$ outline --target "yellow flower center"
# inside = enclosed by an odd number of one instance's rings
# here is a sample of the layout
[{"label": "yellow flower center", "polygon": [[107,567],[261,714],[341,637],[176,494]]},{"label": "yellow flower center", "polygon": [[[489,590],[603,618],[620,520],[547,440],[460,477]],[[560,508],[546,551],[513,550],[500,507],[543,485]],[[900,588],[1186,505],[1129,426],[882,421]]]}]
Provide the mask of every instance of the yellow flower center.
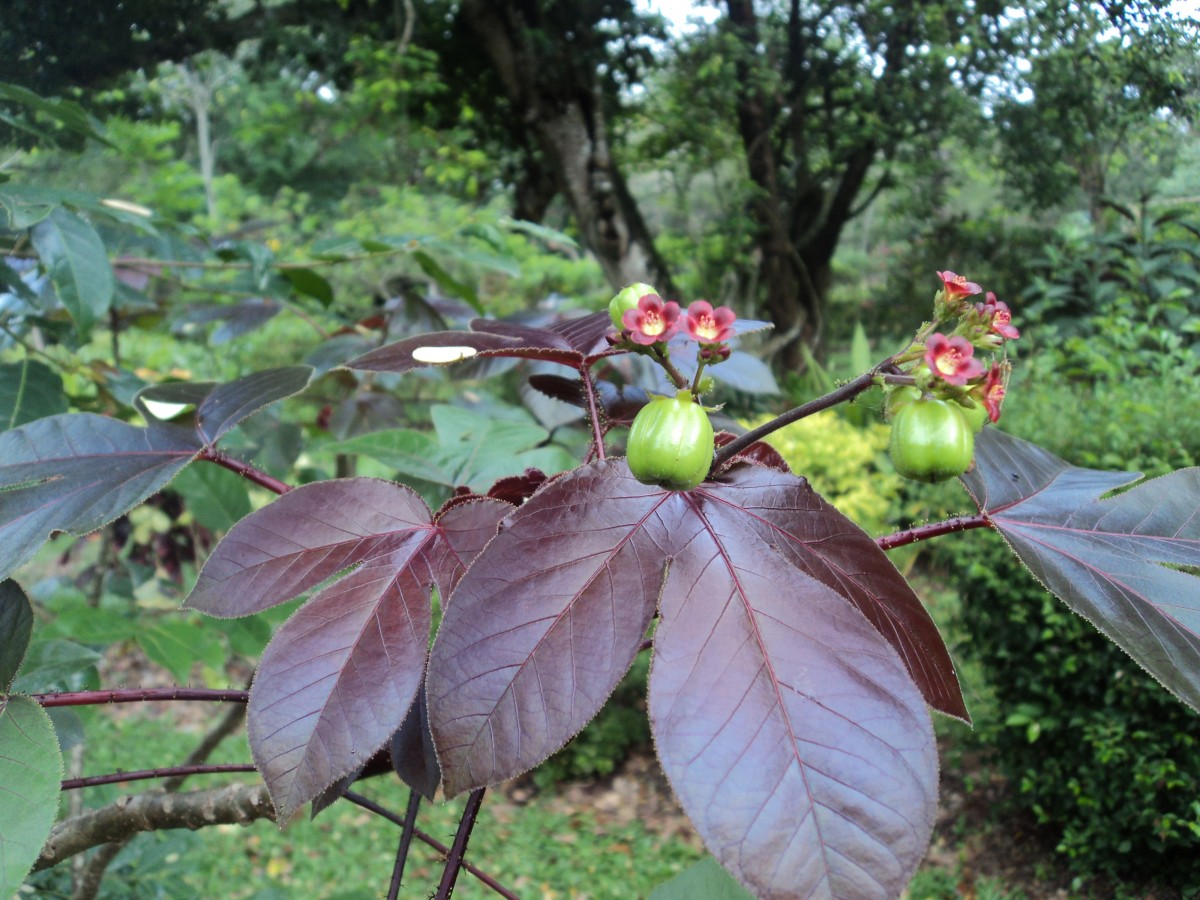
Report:
[{"label": "yellow flower center", "polygon": [[945,375],[954,374],[957,370],[963,356],[959,350],[951,348],[944,351],[935,360],[936,366],[940,373]]},{"label": "yellow flower center", "polygon": [[710,315],[702,315],[696,318],[695,331],[698,336],[711,341],[716,339],[719,330],[714,318]]}]

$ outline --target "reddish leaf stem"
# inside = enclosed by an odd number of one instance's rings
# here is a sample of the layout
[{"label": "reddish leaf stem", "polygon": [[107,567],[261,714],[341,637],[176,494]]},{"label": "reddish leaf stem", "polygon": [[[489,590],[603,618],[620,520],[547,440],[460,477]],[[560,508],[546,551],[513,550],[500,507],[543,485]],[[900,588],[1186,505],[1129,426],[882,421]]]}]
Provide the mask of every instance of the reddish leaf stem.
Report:
[{"label": "reddish leaf stem", "polygon": [[185,777],[201,774],[234,773],[255,772],[255,767],[251,764],[222,764],[218,765],[198,765],[170,767],[122,772],[62,780],[61,789],[65,791],[102,785],[160,778]]},{"label": "reddish leaf stem", "polygon": [[[406,824],[403,818],[363,796],[351,791],[346,791],[343,796],[349,801],[402,827]],[[461,866],[482,883],[507,900],[519,900],[518,896],[504,887],[494,878],[470,863],[464,861]],[[451,849],[418,828],[414,828],[414,836],[441,854],[448,855]]]},{"label": "reddish leaf stem", "polygon": [[588,414],[592,425],[595,454],[597,459],[602,460],[606,459],[604,447],[604,435],[594,382],[589,369],[585,366],[580,368],[580,373],[587,405]]},{"label": "reddish leaf stem", "polygon": [[454,842],[448,854],[442,878],[436,896],[436,900],[448,900],[452,895],[458,875],[463,866],[466,849],[483,801],[486,788],[479,788],[470,794],[464,808]]},{"label": "reddish leaf stem", "polygon": [[97,705],[116,703],[162,701],[200,701],[245,703],[248,699],[248,691],[231,689],[226,690],[193,688],[152,688],[84,691],[40,694],[35,694],[31,697],[45,708],[53,707]]},{"label": "reddish leaf stem", "polygon": [[886,367],[891,364],[893,358],[889,357],[871,369],[829,393],[794,408],[774,419],[742,435],[717,450],[712,468],[717,468],[750,445],[782,427],[851,399],[873,386],[877,375]]},{"label": "reddish leaf stem", "polygon": [[409,799],[403,826],[387,900],[397,900],[401,885],[406,862],[414,835],[416,821],[421,801],[421,795],[413,789],[409,795]]},{"label": "reddish leaf stem", "polygon": [[236,473],[250,481],[275,493],[281,495],[290,491],[292,487],[243,461],[237,459],[224,452],[208,446],[199,454],[198,458],[215,463]]},{"label": "reddish leaf stem", "polygon": [[894,533],[876,539],[877,545],[885,551],[946,534],[984,527],[993,527],[992,521],[984,513],[973,516],[961,516]]}]

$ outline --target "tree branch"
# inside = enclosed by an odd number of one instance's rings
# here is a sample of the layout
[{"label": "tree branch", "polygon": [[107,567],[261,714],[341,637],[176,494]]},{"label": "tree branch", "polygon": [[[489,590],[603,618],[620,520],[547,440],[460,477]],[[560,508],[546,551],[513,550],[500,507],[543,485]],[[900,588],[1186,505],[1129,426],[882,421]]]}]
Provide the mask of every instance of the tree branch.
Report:
[{"label": "tree branch", "polygon": [[274,819],[274,810],[264,785],[260,784],[236,784],[214,789],[187,793],[149,793],[123,797],[108,805],[65,820],[54,828],[33,870],[38,871],[49,868],[70,857],[99,845],[124,840],[140,832],[180,828],[196,829],[221,824],[248,824],[258,819]]}]

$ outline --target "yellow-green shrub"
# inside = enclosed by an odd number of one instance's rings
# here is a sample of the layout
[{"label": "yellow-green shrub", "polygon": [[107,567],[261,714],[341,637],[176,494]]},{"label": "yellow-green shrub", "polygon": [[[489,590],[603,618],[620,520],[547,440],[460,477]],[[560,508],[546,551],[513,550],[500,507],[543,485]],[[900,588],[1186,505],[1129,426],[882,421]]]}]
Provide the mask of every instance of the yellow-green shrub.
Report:
[{"label": "yellow-green shrub", "polygon": [[[882,423],[870,423],[862,427],[852,424],[832,410],[826,410],[801,420],[770,435],[767,440],[783,457],[795,474],[806,477],[816,491],[871,535],[875,536],[895,530],[889,523],[897,511],[903,483],[886,459],[890,428]],[[764,416],[746,423],[747,427],[755,427],[770,418]]]}]

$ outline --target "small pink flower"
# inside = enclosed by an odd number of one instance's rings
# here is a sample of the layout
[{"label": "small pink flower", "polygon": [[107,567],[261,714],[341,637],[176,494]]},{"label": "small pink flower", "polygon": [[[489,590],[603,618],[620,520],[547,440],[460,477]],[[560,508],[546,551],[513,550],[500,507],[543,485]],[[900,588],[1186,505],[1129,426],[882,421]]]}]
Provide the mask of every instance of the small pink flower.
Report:
[{"label": "small pink flower", "polygon": [[983,365],[973,357],[974,348],[966,338],[959,336],[948,338],[940,333],[935,333],[927,340],[925,359],[930,369],[949,384],[964,385],[970,380],[983,374]]},{"label": "small pink flower", "polygon": [[1001,367],[997,364],[993,364],[987,374],[985,381],[982,386],[982,399],[992,423],[996,423],[1000,417],[1002,403],[1006,394],[1006,386]]},{"label": "small pink flower", "polygon": [[943,283],[947,299],[955,299],[961,297],[980,293],[982,289],[979,284],[968,281],[965,277],[948,270],[937,272]]},{"label": "small pink flower", "polygon": [[664,301],[656,294],[646,294],[639,299],[637,307],[625,311],[622,317],[623,324],[630,332],[629,338],[636,343],[646,345],[667,341],[678,332],[679,305],[673,301]]},{"label": "small pink flower", "polygon": [[986,296],[988,301],[984,304],[976,304],[976,309],[992,332],[998,334],[1007,339],[1014,340],[1020,336],[1019,330],[1011,325],[1011,312],[1006,303],[997,300],[994,292],[988,292]]},{"label": "small pink flower", "polygon": [[736,319],[735,313],[727,307],[723,306],[714,309],[708,301],[699,300],[692,303],[687,309],[687,316],[684,328],[690,338],[704,344],[711,344],[725,341],[734,335],[733,323]]}]

